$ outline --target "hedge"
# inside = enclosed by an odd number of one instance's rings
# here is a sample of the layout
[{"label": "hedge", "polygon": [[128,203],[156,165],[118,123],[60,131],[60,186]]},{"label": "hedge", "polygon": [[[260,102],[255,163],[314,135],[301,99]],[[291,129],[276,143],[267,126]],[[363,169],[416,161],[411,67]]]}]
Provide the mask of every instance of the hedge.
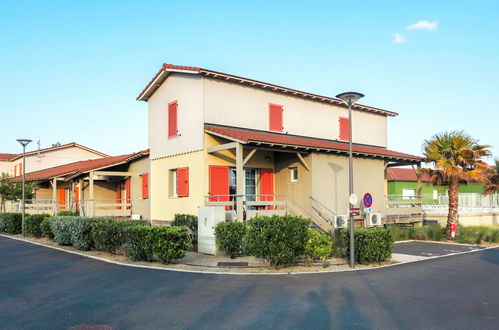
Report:
[{"label": "hedge", "polygon": [[172,260],[182,258],[185,254],[185,250],[191,244],[187,232],[187,228],[182,226],[162,227],[137,225],[139,226],[134,226],[126,227],[125,232],[125,245],[126,255],[131,259],[135,261],[152,261],[157,259],[164,263],[168,263]]},{"label": "hedge", "polygon": [[246,251],[252,255],[266,260],[273,267],[289,264],[296,262],[304,250],[307,237],[307,231],[310,220],[289,215],[283,216],[275,215],[271,217],[265,216],[257,216],[250,220],[247,236]]},{"label": "hedge", "polygon": [[456,240],[460,243],[473,244],[480,244],[482,241],[494,243],[499,243],[499,226],[492,227],[484,226],[461,226]]},{"label": "hedge", "polygon": [[4,231],[10,234],[21,234],[22,232],[22,214],[20,213],[0,213],[0,230]]},{"label": "hedge", "polygon": [[171,226],[184,226],[188,228],[189,230],[189,235],[191,240],[193,244],[197,244],[198,224],[198,220],[197,216],[188,214],[176,214],[175,213],[174,220],[171,224]]},{"label": "hedge", "polygon": [[36,237],[38,238],[42,237],[41,223],[46,219],[50,217],[50,215],[46,214],[34,214],[32,215],[26,215],[25,220],[25,232],[26,236]]},{"label": "hedge", "polygon": [[46,237],[50,239],[54,239],[54,235],[51,229],[50,224],[50,217],[46,217],[41,223],[40,226],[41,233],[43,237]]},{"label": "hedge", "polygon": [[215,228],[215,232],[216,242],[219,248],[224,250],[226,254],[230,256],[230,258],[234,258],[238,256],[242,253],[243,247],[243,240],[246,233],[246,224],[239,222],[222,222],[217,224]]},{"label": "hedge", "polygon": [[305,244],[305,249],[304,254],[307,265],[310,265],[312,261],[318,259],[325,260],[331,256],[332,252],[332,248],[333,242],[330,235],[326,233],[310,228],[307,232],[307,240]]},{"label": "hedge", "polygon": [[74,216],[54,216],[56,217],[51,217],[49,221],[50,227],[54,235],[54,241],[62,245],[72,245],[76,248],[82,250],[90,250],[93,246],[93,241],[91,231],[91,224],[97,221],[105,220],[107,218],[78,217]]},{"label": "hedge", "polygon": [[104,220],[96,221],[91,224],[91,231],[95,249],[99,251],[109,252],[115,254],[119,253],[122,246],[125,242],[125,230],[127,227],[139,225],[148,225],[148,221],[138,220],[140,221],[134,220],[124,221],[118,222],[111,219]]},{"label": "hedge", "polygon": [[71,227],[70,229],[72,223],[75,219],[75,217],[64,217],[54,216],[49,218],[50,228],[54,236],[54,241],[61,245],[72,245],[71,234]]},{"label": "hedge", "polygon": [[[356,228],[354,232],[354,244],[356,261],[361,264],[367,264],[371,263],[382,262],[390,258],[392,253],[394,242],[392,230],[383,228]],[[349,231],[344,229],[336,230],[335,237],[338,246],[341,250],[343,257],[348,257],[350,252],[349,242],[350,240]]]}]

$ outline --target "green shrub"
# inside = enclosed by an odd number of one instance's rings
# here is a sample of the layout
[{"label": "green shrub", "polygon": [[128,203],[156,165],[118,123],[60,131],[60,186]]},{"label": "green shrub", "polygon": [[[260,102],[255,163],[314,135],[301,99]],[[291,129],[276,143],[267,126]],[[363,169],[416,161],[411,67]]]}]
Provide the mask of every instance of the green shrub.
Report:
[{"label": "green shrub", "polygon": [[72,245],[71,234],[71,226],[73,221],[75,217],[66,217],[54,216],[49,218],[50,228],[54,236],[54,241],[61,245]]},{"label": "green shrub", "polygon": [[77,211],[72,211],[65,210],[57,212],[57,216],[72,216],[74,217],[79,216],[79,212]]},{"label": "green shrub", "polygon": [[139,225],[135,226],[130,226],[125,228],[125,248],[126,254],[131,260],[138,261],[153,261],[154,256],[153,251],[153,235],[151,235],[151,230],[152,226]]},{"label": "green shrub", "polygon": [[457,236],[457,240],[459,243],[472,244],[479,244],[483,241],[494,243],[498,242],[499,234],[499,227],[477,226],[461,226]]},{"label": "green shrub", "polygon": [[[394,240],[393,239],[393,235],[391,230],[382,228],[356,228],[354,232],[354,244],[356,261],[361,264],[366,264],[385,261],[390,258],[392,253]],[[342,229],[339,233],[343,240],[341,240],[345,258],[349,255],[349,231]]]},{"label": "green shrub", "polygon": [[414,227],[409,229],[409,235],[410,239],[417,240],[427,240],[427,228],[421,227]]},{"label": "green shrub", "polygon": [[10,234],[21,234],[22,232],[22,214],[20,213],[1,213],[0,216],[0,220],[3,231]]},{"label": "green shrub", "polygon": [[92,223],[100,221],[114,221],[111,219],[100,218],[86,217],[72,217],[69,228],[71,237],[71,244],[76,248],[80,250],[90,250],[94,245],[92,234]]},{"label": "green shrub", "polygon": [[163,263],[169,263],[173,260],[183,258],[185,255],[185,251],[191,243],[187,231],[187,227],[183,226],[174,226],[170,227],[150,227],[151,234],[153,237],[153,251],[155,256]]},{"label": "green shrub", "polygon": [[106,219],[93,222],[91,225],[91,231],[95,249],[101,251],[117,254],[125,242],[125,231],[126,227],[141,225],[147,225],[148,221],[139,221],[133,220],[118,222],[111,219]]},{"label": "green shrub", "polygon": [[312,261],[316,259],[325,260],[331,256],[333,243],[331,237],[327,234],[323,232],[321,233],[314,229],[308,229],[307,234],[307,240],[305,244],[305,249],[304,254],[306,258],[306,262],[309,266]]},{"label": "green shrub", "polygon": [[446,229],[441,227],[441,225],[437,223],[427,227],[423,227],[427,229],[427,237],[429,240],[438,241],[444,240],[446,237],[445,230]]},{"label": "green shrub", "polygon": [[395,241],[402,241],[411,239],[409,235],[409,228],[407,228],[396,226],[390,226],[389,228],[391,231]]},{"label": "green shrub", "polygon": [[54,235],[51,229],[50,224],[50,217],[46,217],[41,223],[40,226],[41,233],[43,237],[46,237],[50,239],[54,239]]},{"label": "green shrub", "polygon": [[185,214],[176,214],[175,213],[174,220],[171,224],[171,226],[184,226],[191,230],[193,233],[197,233],[198,225],[198,220],[197,216],[193,215]]},{"label": "green shrub", "polygon": [[279,216],[275,215],[271,217],[263,216],[258,216],[250,220],[247,236],[247,251],[252,255],[264,259],[272,266],[277,266],[284,265],[296,262],[299,257],[304,251],[305,243],[307,239],[307,231],[309,223],[308,219],[288,215],[284,216]]},{"label": "green shrub", "polygon": [[246,233],[246,224],[239,222],[222,222],[217,224],[215,228],[215,232],[216,242],[220,249],[223,249],[232,259],[238,256],[242,253],[243,247],[243,239]]},{"label": "green shrub", "polygon": [[27,215],[25,218],[25,234],[28,236],[35,237],[39,238],[42,237],[41,224],[44,220],[48,218],[50,216],[47,214],[35,214],[33,215]]}]

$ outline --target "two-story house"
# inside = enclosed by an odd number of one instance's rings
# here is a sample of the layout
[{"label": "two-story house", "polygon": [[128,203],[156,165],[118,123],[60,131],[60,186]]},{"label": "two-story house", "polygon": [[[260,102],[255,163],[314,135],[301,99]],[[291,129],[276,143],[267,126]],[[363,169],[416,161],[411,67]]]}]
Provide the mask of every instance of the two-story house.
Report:
[{"label": "two-story house", "polygon": [[[340,100],[202,68],[164,64],[136,99],[148,102],[149,138],[151,165],[151,218],[157,220],[172,220],[175,213],[196,213],[200,205],[224,205],[241,221],[259,213],[295,213],[310,217],[320,228],[329,229],[326,221],[333,215],[346,214],[348,206],[348,109]],[[386,208],[384,182],[386,166],[396,164],[419,164],[420,157],[387,149],[387,118],[398,115],[393,111],[357,104],[353,108],[352,120],[354,165],[354,191],[361,196],[368,191],[373,197],[372,211],[384,214]]]}]

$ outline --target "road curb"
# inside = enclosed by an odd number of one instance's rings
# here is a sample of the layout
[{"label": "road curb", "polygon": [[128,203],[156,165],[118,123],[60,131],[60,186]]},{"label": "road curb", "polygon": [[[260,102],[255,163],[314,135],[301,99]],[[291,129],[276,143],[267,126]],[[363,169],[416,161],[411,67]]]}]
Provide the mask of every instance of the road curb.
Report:
[{"label": "road curb", "polygon": [[219,272],[199,270],[192,270],[164,267],[130,264],[89,255],[83,253],[64,249],[16,237],[0,234],[1,237],[3,237],[57,250],[105,262],[122,266],[138,268],[158,270],[179,272],[205,274],[218,275],[260,276],[302,275],[313,275],[331,273],[350,272],[376,270],[389,267],[393,267],[418,262],[424,262],[428,260],[436,259],[471,253],[483,251],[497,248],[497,246],[491,247],[486,247],[482,249],[476,250],[452,253],[444,256],[438,256],[426,257],[426,259],[420,260],[414,260],[379,266],[375,266],[368,268],[360,268],[336,270],[328,270],[312,272],[291,272],[291,271],[271,273],[252,273],[230,272]]}]

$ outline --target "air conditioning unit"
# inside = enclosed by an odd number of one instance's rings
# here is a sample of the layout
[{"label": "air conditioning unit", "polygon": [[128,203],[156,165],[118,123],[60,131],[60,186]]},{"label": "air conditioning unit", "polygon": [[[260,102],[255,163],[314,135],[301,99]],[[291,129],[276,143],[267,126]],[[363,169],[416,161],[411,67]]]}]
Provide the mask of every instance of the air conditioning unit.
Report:
[{"label": "air conditioning unit", "polygon": [[365,213],[365,226],[368,227],[373,227],[382,226],[382,217],[381,213]]},{"label": "air conditioning unit", "polygon": [[337,215],[334,220],[334,224],[333,225],[334,229],[347,228],[348,226],[349,218],[348,220],[348,215]]}]

